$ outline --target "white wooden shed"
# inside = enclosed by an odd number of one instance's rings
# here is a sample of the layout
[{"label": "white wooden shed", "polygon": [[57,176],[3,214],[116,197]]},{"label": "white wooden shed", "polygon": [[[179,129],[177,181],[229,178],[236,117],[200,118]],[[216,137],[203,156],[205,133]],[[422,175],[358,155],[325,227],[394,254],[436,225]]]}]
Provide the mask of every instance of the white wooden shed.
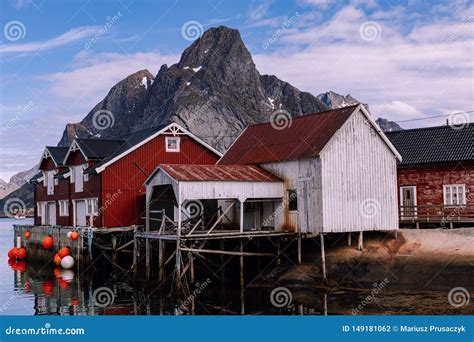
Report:
[{"label": "white wooden shed", "polygon": [[[301,233],[311,234],[339,232],[357,232],[378,230],[382,231],[398,229],[397,196],[397,160],[402,160],[400,155],[367,111],[361,104],[315,114],[292,118],[284,128],[272,123],[266,123],[248,126],[219,161],[218,165],[257,165],[284,180],[285,189],[284,211],[297,217],[297,225]],[[290,196],[296,196],[296,201],[291,200]]]}]

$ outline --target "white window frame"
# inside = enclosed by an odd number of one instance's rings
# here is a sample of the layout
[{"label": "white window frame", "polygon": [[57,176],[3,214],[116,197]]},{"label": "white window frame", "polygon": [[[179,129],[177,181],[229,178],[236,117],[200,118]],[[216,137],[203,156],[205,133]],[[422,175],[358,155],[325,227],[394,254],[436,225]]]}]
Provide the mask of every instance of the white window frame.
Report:
[{"label": "white window frame", "polygon": [[[465,206],[466,204],[466,188],[465,184],[445,184],[447,185],[443,185],[443,202],[444,206],[452,207],[461,206]],[[456,189],[456,193],[458,201],[459,202],[459,196],[461,193],[458,192],[460,187],[461,188],[462,188],[462,203],[459,203],[454,204],[453,201],[453,197],[452,195],[453,193],[452,189]],[[450,194],[449,202],[448,199],[448,188],[449,190]]]},{"label": "white window frame", "polygon": [[69,170],[70,177],[70,182],[71,184],[75,182],[74,166],[71,166],[69,167],[70,171]]},{"label": "white window frame", "polygon": [[59,209],[59,216],[68,216],[69,214],[69,200],[60,200],[58,201]]},{"label": "white window frame", "polygon": [[[166,136],[165,138],[165,142],[166,152],[180,152],[180,144],[181,138],[176,136]],[[168,145],[170,140],[175,140],[176,142],[176,148],[170,148]]]},{"label": "white window frame", "polygon": [[[86,204],[86,216],[98,216],[98,198],[90,198],[85,200]],[[91,206],[92,210],[92,211],[90,210],[89,206]]]},{"label": "white window frame", "polygon": [[42,217],[43,214],[42,209],[44,208],[42,208],[44,204],[44,202],[39,202],[35,203],[37,204],[37,217]]},{"label": "white window frame", "polygon": [[54,177],[54,171],[50,171],[44,171],[44,182],[45,186],[47,189],[47,195],[54,195],[54,188],[55,184]]}]

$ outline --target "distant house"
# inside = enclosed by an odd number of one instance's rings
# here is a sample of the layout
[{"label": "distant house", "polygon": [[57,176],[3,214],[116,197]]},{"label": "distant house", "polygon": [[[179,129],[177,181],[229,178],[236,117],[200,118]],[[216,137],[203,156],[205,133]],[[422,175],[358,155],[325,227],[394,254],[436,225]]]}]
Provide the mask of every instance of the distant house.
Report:
[{"label": "distant house", "polygon": [[128,226],[134,224],[140,224],[144,215],[144,181],[159,163],[202,164],[211,164],[216,162],[222,154],[177,124],[173,123],[166,125],[135,132],[117,139],[75,139],[68,147],[46,147],[41,159],[40,167],[41,175],[34,180],[37,184],[35,190],[35,225],[55,225],[113,227]]},{"label": "distant house", "polygon": [[385,133],[404,159],[398,165],[399,207],[400,223],[415,223],[418,227],[419,223],[430,223],[453,226],[453,223],[474,223],[474,123],[461,126],[443,126],[396,131]]},{"label": "distant house", "polygon": [[[188,218],[180,212],[191,202],[198,200],[202,207],[218,202],[222,214],[217,220],[230,220],[241,231],[292,231],[313,235],[336,232],[359,232],[373,230],[398,230],[396,162],[402,158],[362,105],[348,107],[292,118],[286,127],[280,127],[273,122],[252,125],[245,129],[216,165],[203,166],[197,165],[160,165],[146,181],[147,193],[147,202],[150,206],[160,202],[174,203],[174,207],[167,210],[179,214],[174,217],[181,232],[182,221]],[[210,222],[210,231],[214,230],[215,224]],[[235,214],[229,207],[239,208]],[[198,222],[191,231],[198,229]]]}]

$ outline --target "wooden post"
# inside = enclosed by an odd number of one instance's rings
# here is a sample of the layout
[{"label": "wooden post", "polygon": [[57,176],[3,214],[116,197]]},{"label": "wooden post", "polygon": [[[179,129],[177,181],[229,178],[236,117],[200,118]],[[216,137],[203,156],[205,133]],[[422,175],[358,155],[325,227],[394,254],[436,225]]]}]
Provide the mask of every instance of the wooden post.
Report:
[{"label": "wooden post", "polygon": [[240,205],[240,213],[239,217],[240,233],[243,233],[244,231],[244,204],[245,200],[240,201],[239,199]]},{"label": "wooden post", "polygon": [[277,265],[280,265],[281,263],[281,255],[280,257],[281,251],[281,238],[277,238]]},{"label": "wooden post", "polygon": [[176,262],[175,266],[176,284],[177,288],[180,289],[181,287],[181,252],[180,248],[181,248],[180,244],[182,218],[182,207],[180,198],[179,197],[178,212],[178,225],[177,229],[176,250]]},{"label": "wooden post", "polygon": [[324,240],[324,236],[321,232],[320,235],[320,243],[321,251],[322,265],[323,279],[325,280],[327,279],[326,272],[326,266],[325,249]]},{"label": "wooden post", "polygon": [[360,231],[359,234],[358,245],[358,249],[361,250],[363,249],[363,231]]},{"label": "wooden post", "polygon": [[348,236],[347,245],[350,246],[352,245],[352,240],[351,242],[352,238],[351,240],[352,236],[352,233],[350,232],[349,231]]},{"label": "wooden post", "polygon": [[147,236],[145,240],[146,244],[145,243],[146,252],[145,250],[146,268],[146,276],[148,280],[150,277],[150,242],[148,236],[148,235],[150,228],[150,198],[149,200],[148,195],[147,193],[146,200],[146,218],[145,223]]},{"label": "wooden post", "polygon": [[302,238],[300,233],[298,233],[297,242],[297,247],[298,259],[298,263],[301,264],[302,262],[302,245],[301,247],[302,242]]},{"label": "wooden post", "polygon": [[190,279],[191,283],[194,283],[195,281],[194,264],[194,257],[192,252],[188,252],[188,254],[190,265]]},{"label": "wooden post", "polygon": [[112,238],[111,236],[112,244],[112,259],[114,264],[116,264],[117,260],[116,261],[117,255],[116,251],[117,243],[117,237],[115,233],[112,233]]},{"label": "wooden post", "polygon": [[[244,315],[245,313],[245,301],[244,290],[244,261],[243,256],[240,256],[240,276],[241,296],[241,314]],[[241,241],[240,244],[240,252],[243,253],[243,241]]]},{"label": "wooden post", "polygon": [[164,263],[165,248],[165,244],[163,240],[161,238],[159,241],[159,281],[161,282],[163,281],[165,276]]},{"label": "wooden post", "polygon": [[134,226],[133,235],[133,242],[134,240],[133,247],[133,270],[136,277],[137,271],[137,266],[138,256],[137,243],[136,232],[137,228],[135,227]]}]

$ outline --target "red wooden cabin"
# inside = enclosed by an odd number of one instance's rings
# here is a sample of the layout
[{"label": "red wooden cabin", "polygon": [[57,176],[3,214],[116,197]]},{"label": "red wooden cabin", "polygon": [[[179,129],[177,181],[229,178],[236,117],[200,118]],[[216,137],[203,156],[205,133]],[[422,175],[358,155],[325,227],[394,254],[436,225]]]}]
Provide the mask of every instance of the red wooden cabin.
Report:
[{"label": "red wooden cabin", "polygon": [[474,123],[461,126],[442,126],[390,132],[385,133],[402,156],[402,161],[397,168],[399,191],[399,214],[401,223],[414,223],[418,226],[422,223],[432,223],[437,225],[453,227],[454,223],[461,225],[474,225]]},{"label": "red wooden cabin", "polygon": [[135,132],[117,139],[74,139],[69,148],[57,147],[46,147],[41,160],[40,173],[33,179],[37,184],[35,188],[35,225],[93,226],[98,227],[122,227],[141,223],[144,212],[145,190],[143,185],[145,180],[158,164],[166,163],[173,164],[215,164],[222,154],[177,124],[173,123],[167,125]]}]

